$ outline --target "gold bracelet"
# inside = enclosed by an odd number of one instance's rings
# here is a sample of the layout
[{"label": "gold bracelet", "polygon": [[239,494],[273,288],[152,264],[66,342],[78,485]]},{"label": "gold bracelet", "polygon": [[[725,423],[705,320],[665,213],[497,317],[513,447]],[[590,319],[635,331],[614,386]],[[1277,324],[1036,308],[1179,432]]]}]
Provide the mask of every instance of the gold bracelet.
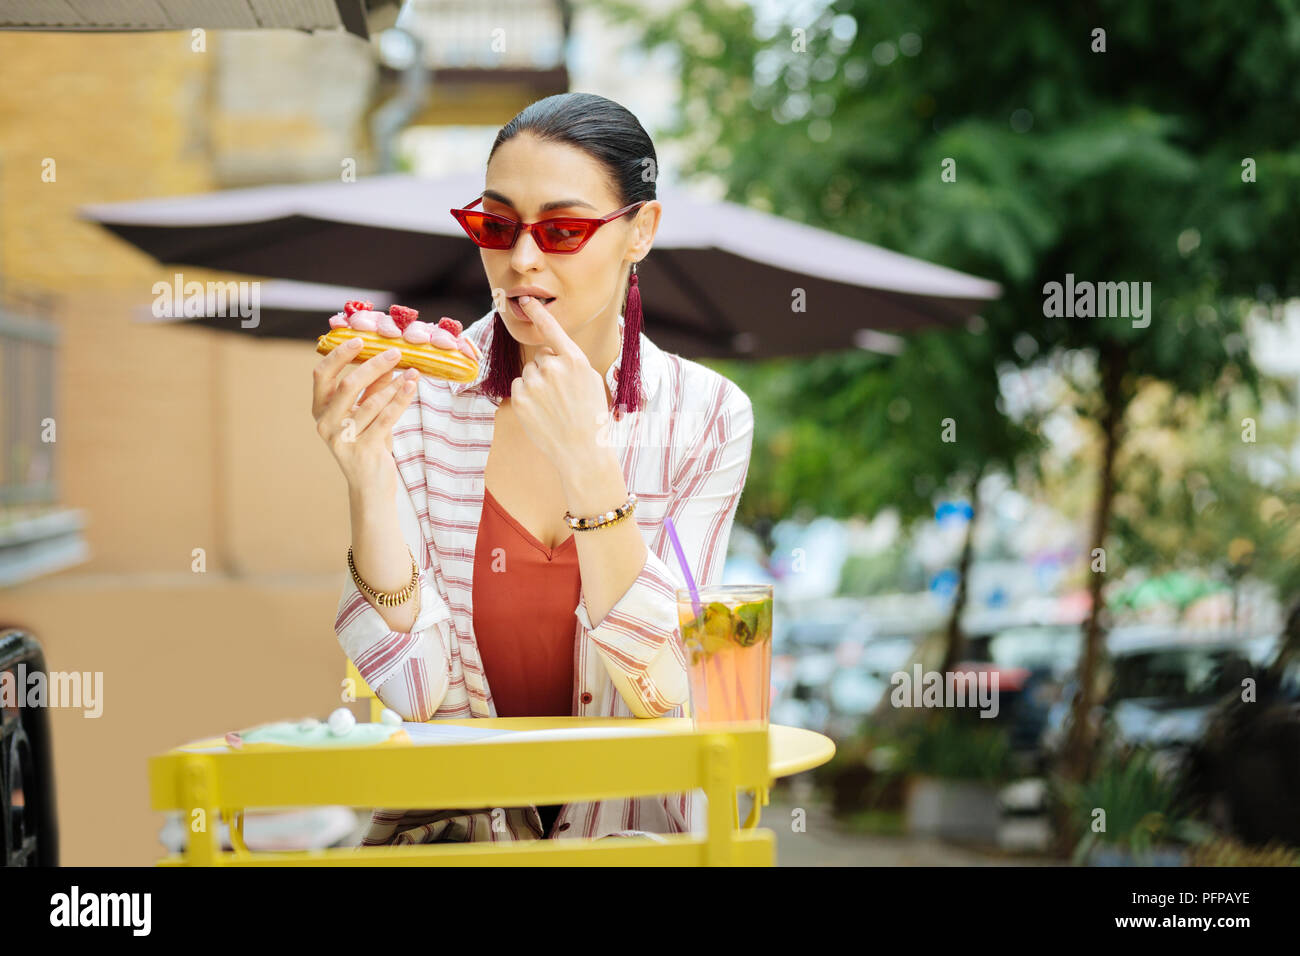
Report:
[{"label": "gold bracelet", "polygon": [[358,588],[373,599],[378,604],[385,607],[393,607],[398,606],[406,602],[416,590],[418,585],[418,566],[408,545],[408,553],[411,557],[412,569],[411,581],[401,591],[393,592],[377,592],[362,580],[355,566],[353,556],[353,549],[349,547],[347,555],[348,565],[353,579]]},{"label": "gold bracelet", "polygon": [[565,520],[569,527],[575,531],[592,530],[614,524],[622,520],[634,512],[638,496],[631,492],[627,501],[617,509],[594,516],[581,518],[574,517],[568,510],[565,514]]}]

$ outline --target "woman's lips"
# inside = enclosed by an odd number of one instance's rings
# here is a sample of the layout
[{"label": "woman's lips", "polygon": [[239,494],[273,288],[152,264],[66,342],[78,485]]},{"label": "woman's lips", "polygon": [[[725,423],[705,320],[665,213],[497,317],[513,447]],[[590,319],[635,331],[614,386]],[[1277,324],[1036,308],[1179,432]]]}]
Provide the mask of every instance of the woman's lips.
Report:
[{"label": "woman's lips", "polygon": [[[510,297],[509,301],[514,314],[522,321],[529,322],[533,321],[524,309],[519,303],[516,297]],[[545,306],[549,306],[557,299],[553,298],[546,300],[538,300]]]}]

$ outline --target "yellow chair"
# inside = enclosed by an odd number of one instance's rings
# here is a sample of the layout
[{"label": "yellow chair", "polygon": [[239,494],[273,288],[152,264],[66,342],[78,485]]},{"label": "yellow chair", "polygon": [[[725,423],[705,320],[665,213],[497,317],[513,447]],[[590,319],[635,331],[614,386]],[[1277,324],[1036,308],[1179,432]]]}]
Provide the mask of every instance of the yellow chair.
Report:
[{"label": "yellow chair", "polygon": [[[349,692],[352,700],[370,700],[370,722],[377,723],[383,710],[383,703],[363,677],[351,658],[347,658],[347,673],[344,677],[344,689]],[[760,787],[751,792],[754,802],[745,821],[745,829],[749,830],[758,825],[759,815],[772,799],[767,787]],[[737,795],[732,795],[732,826],[740,826],[740,802]],[[686,717],[690,718],[690,701],[686,701],[681,711]]]},{"label": "yellow chair", "polygon": [[[502,740],[437,748],[437,759],[411,759],[432,756],[421,747],[374,747],[344,751],[308,748],[225,752],[177,749],[149,760],[152,809],[184,811],[190,823],[186,851],[161,860],[159,865],[264,865],[641,866],[773,866],[775,861],[775,836],[771,830],[736,827],[735,798],[738,788],[765,790],[771,784],[768,729],[739,727],[716,730],[531,742]],[[598,800],[691,791],[701,787],[709,800],[704,833],[658,834],[659,839],[639,838],[456,843],[251,853],[242,839],[243,808],[343,805],[357,807],[500,807]],[[357,699],[369,696],[374,717],[383,708],[349,662]],[[215,823],[223,813],[230,824],[233,851],[222,851]]]},{"label": "yellow chair", "polygon": [[381,711],[385,708],[382,702],[360,674],[351,659],[347,658],[345,681],[345,690],[350,691],[350,696],[358,700],[369,699],[369,721],[379,723]]}]

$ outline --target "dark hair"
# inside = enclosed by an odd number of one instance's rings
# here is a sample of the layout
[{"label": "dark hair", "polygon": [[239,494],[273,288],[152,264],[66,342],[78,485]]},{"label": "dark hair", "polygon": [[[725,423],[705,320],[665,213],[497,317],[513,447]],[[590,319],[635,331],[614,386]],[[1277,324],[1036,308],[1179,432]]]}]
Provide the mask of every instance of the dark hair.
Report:
[{"label": "dark hair", "polygon": [[[543,140],[571,145],[588,153],[605,169],[619,198],[619,207],[656,198],[657,158],[651,138],[633,113],[610,99],[592,93],[570,92],[550,96],[534,102],[521,111],[500,130],[489,153],[488,163],[499,146],[521,133],[528,133]],[[513,340],[498,313],[494,318],[495,326],[488,370],[483,385],[484,392],[498,400],[509,396],[512,381],[522,373],[521,350]],[[625,404],[635,409],[637,401],[629,396]],[[629,394],[621,387],[620,395]]]}]

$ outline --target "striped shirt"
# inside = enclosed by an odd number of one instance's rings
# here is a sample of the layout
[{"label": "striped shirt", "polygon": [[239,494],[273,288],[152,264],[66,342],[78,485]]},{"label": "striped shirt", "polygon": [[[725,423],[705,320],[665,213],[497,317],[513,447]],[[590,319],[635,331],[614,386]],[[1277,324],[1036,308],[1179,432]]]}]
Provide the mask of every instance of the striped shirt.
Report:
[{"label": "striped shirt", "polygon": [[[635,581],[599,623],[590,621],[583,593],[574,609],[574,675],[572,715],[595,717],[681,717],[689,714],[687,667],[678,624],[675,590],[686,585],[663,520],[670,515],[697,584],[720,584],[730,532],[749,467],[753,433],[752,401],[735,383],[703,365],[661,350],[641,332],[641,409],[610,423],[605,438],[618,452],[627,488],[639,498],[633,517],[648,547],[647,561]],[[474,636],[471,590],[476,538],[484,500],[485,469],[493,437],[496,402],[481,389],[495,325],[491,311],[464,331],[485,357],[475,381],[459,383],[420,375],[416,396],[393,428],[393,452],[400,478],[396,498],[401,528],[419,564],[419,611],[410,633],[392,631],[348,576],[338,606],[335,629],[342,648],[383,703],[408,720],[497,716]],[[535,806],[519,808],[375,809],[361,846],[469,840],[504,841],[538,839],[543,829]],[[564,804],[556,824],[554,838],[588,838],[646,833],[700,832],[706,812],[703,791]],[[611,394],[617,393],[618,357],[604,375]]]}]

